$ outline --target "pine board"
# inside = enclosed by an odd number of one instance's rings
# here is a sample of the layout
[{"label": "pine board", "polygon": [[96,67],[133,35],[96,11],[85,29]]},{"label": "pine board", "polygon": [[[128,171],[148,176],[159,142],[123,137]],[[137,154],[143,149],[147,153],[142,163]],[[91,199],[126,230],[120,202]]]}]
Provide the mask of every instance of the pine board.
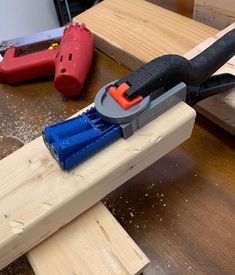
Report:
[{"label": "pine board", "polygon": [[118,141],[93,157],[69,173],[62,171],[50,155],[44,145],[41,137],[27,144],[17,151],[0,161],[0,267],[1,268],[32,248],[93,205],[113,190],[160,158],[185,140],[190,137],[195,117],[195,111],[185,103],[181,102],[138,131],[133,136],[126,140],[122,139]]},{"label": "pine board", "polygon": [[141,65],[160,55],[171,53],[184,54],[212,35],[216,34],[216,30],[210,27],[175,13],[143,0],[105,0],[91,9],[90,9],[74,18],[74,21],[83,22],[91,29],[94,34],[96,41],[96,47],[102,50],[118,61],[131,69],[135,69]]},{"label": "pine board", "polygon": [[[143,64],[160,55],[174,53],[183,55],[197,46],[196,52],[198,52],[205,47],[205,40],[213,36],[218,38],[217,30],[190,19],[166,10],[145,1],[137,0],[122,0],[118,1],[114,0],[105,1],[93,8],[78,16],[73,20],[83,22],[94,32],[97,47],[115,59],[122,64],[132,69],[134,69]],[[231,133],[235,135],[235,126],[234,122],[235,116],[235,90],[230,92],[208,99],[199,104],[198,111]],[[221,70],[235,73],[233,65],[230,60],[230,62]],[[188,53],[188,57],[192,56]],[[201,43],[202,45],[196,46]]]},{"label": "pine board", "polygon": [[99,203],[80,215],[80,216],[36,247],[28,252],[27,256],[34,271],[37,275],[58,274],[58,275],[71,274],[100,275],[119,275],[138,274],[143,271],[150,261],[147,258],[102,203]]}]

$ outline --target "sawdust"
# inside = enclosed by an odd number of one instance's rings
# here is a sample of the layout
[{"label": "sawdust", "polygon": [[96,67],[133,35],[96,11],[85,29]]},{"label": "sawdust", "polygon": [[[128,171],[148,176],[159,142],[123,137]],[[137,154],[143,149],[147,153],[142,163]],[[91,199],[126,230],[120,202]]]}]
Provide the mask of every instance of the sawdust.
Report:
[{"label": "sawdust", "polygon": [[[16,139],[25,144],[29,142],[39,136],[40,136],[43,127],[55,122],[55,121],[50,110],[47,110],[46,105],[43,112],[41,112],[40,108],[42,107],[38,106],[29,111],[27,108],[22,108],[21,112],[14,104],[7,106],[8,112],[8,116],[5,115],[6,112],[0,111],[0,129],[1,137]],[[35,117],[38,117],[36,122]],[[24,103],[27,104],[27,102]]]},{"label": "sawdust", "polygon": [[[149,203],[150,208],[153,213],[155,212],[155,215],[159,223],[163,223],[163,219],[161,209],[167,208],[166,195],[161,192],[154,192],[154,188],[158,184],[155,182],[150,182],[149,184],[145,185],[139,198],[139,202],[137,205],[135,201],[132,201],[132,197],[128,194],[134,192],[134,188],[130,187],[127,191],[122,187],[120,187],[120,191],[117,190],[107,196],[103,201],[105,205],[123,226],[132,227],[139,231],[146,229],[148,225],[141,224],[139,218],[145,215],[145,211],[143,211],[142,206]],[[115,196],[119,198],[119,202],[115,199],[114,201]],[[121,204],[124,207],[120,207]]]}]

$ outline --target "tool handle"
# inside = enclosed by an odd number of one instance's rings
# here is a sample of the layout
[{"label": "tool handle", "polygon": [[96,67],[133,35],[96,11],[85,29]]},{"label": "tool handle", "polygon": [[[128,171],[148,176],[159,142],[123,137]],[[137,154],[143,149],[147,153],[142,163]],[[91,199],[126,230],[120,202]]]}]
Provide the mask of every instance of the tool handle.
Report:
[{"label": "tool handle", "polygon": [[200,85],[204,82],[214,73],[229,60],[234,56],[235,52],[235,28],[227,33],[202,52],[190,60],[192,67],[192,84]]},{"label": "tool handle", "polygon": [[8,83],[13,84],[40,77],[49,75],[54,72],[55,62],[55,57],[57,53],[57,49],[53,50],[46,50],[31,54],[23,56],[17,56],[17,48],[9,48],[6,52],[4,56],[3,60],[0,64],[0,82]]},{"label": "tool handle", "polygon": [[216,75],[208,78],[205,82],[200,85],[200,87],[189,87],[187,92],[186,99],[186,103],[190,105],[190,106],[194,106],[196,104],[200,101],[205,99],[211,96],[213,96],[222,92],[226,91],[235,87],[235,76],[231,74],[227,73]]},{"label": "tool handle", "polygon": [[[120,86],[123,82],[127,83],[130,87],[126,93],[126,95],[130,100],[139,95],[144,97],[147,96],[156,90],[163,88],[168,89],[183,81],[188,85],[200,86],[206,80],[224,64],[235,54],[235,28],[222,37],[201,53],[192,59],[188,60],[182,56],[174,55],[166,55],[157,58],[144,65],[127,76],[118,81],[114,86]],[[163,89],[160,93],[164,93]]]}]

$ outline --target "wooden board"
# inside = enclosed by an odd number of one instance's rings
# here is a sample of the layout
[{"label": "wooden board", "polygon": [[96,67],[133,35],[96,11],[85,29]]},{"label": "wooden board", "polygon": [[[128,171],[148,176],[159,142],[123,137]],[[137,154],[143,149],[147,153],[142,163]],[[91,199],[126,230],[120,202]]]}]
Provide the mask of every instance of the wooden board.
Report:
[{"label": "wooden board", "polygon": [[[83,21],[95,34],[97,46],[99,48],[121,63],[132,69],[136,68],[142,64],[160,55],[171,53],[184,54],[213,35],[217,34],[216,30],[192,20],[166,10],[147,2],[139,0],[135,1],[131,0],[122,0],[118,1],[112,0],[102,2],[102,3],[75,18],[76,21]],[[199,111],[227,130],[231,133],[235,133],[234,117],[235,107],[235,92],[233,91],[204,101],[198,108]],[[230,66],[229,72],[234,71],[231,67],[231,61],[228,66],[224,67],[225,71]],[[200,44],[197,49],[201,49]]]},{"label": "wooden board", "polygon": [[235,20],[235,4],[234,0],[222,0],[224,1],[216,0],[194,0],[194,9],[193,18],[203,23],[213,27],[215,28],[222,29],[233,23]]},{"label": "wooden board", "polygon": [[138,0],[104,0],[102,3],[74,18],[74,21],[83,22],[91,29],[95,36],[96,42],[96,47],[100,49],[121,63],[132,69],[133,69],[160,55],[171,53],[184,54],[212,35],[216,34],[216,30],[210,27],[175,13],[162,8],[146,1]]},{"label": "wooden board", "polygon": [[0,161],[0,267],[1,268],[45,239],[64,225],[93,205],[110,192],[160,158],[185,140],[190,137],[196,112],[186,104],[181,102],[138,131],[127,140],[122,139],[93,157],[69,173],[62,171],[50,155],[44,145],[41,137],[29,143],[11,155]]},{"label": "wooden board", "polygon": [[80,216],[36,247],[26,254],[34,270],[37,275],[66,274],[105,275],[119,275],[138,274],[143,271],[150,261],[147,258],[116,220],[110,213],[102,203],[99,203],[80,215]]}]

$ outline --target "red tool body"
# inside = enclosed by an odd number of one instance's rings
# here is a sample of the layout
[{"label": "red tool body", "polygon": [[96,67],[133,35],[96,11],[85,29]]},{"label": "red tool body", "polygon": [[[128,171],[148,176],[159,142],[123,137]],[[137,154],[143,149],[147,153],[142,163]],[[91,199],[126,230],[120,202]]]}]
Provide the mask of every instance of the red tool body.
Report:
[{"label": "red tool body", "polygon": [[22,56],[17,56],[17,48],[8,48],[0,65],[0,82],[4,83],[15,84],[28,80],[50,75],[54,72],[54,84],[57,90],[59,90],[64,96],[73,96],[78,94],[83,86],[92,61],[94,46],[94,40],[90,31],[83,25],[72,24],[66,28],[65,27],[64,33],[61,39],[59,47]]}]

